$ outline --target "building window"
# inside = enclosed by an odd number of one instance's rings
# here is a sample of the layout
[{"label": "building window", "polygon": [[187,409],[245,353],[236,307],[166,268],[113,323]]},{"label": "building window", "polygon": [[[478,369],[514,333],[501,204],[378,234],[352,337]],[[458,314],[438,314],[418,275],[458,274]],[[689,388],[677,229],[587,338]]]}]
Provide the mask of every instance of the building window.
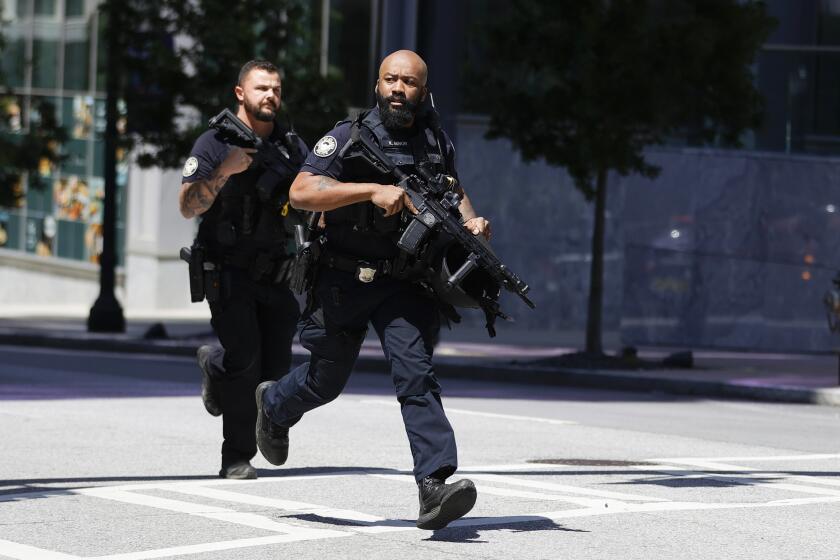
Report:
[{"label": "building window", "polygon": [[64,67],[64,89],[75,90],[85,90],[88,86],[88,76],[89,44],[87,41],[65,42]]},{"label": "building window", "polygon": [[[14,88],[24,86],[25,71],[26,45],[23,38],[13,38],[13,33],[7,33],[7,42],[0,59],[0,64],[2,64],[2,74],[0,74],[0,78],[8,86]],[[10,31],[17,31],[13,27]]]},{"label": "building window", "polygon": [[53,89],[57,87],[57,79],[58,55],[59,43],[54,40],[50,40],[36,39],[33,43],[32,78],[32,87],[42,89]]},{"label": "building window", "polygon": [[[16,0],[14,15],[4,28],[6,47],[0,58],[0,76],[12,92],[0,105],[4,108],[9,126],[5,134],[23,134],[40,125],[46,111],[51,111],[67,133],[67,141],[59,148],[64,158],[57,164],[51,165],[45,160],[35,173],[24,174],[17,189],[21,196],[15,207],[0,208],[0,248],[27,252],[34,255],[97,262],[102,249],[101,227],[104,190],[103,168],[104,94],[101,89],[91,89],[91,70],[101,67],[102,48],[94,49],[98,37],[91,35],[93,29],[99,31],[100,19],[95,11],[95,4],[81,0]],[[117,249],[118,265],[123,263],[125,202],[124,189],[126,178],[122,153],[117,180]]]},{"label": "building window", "polygon": [[56,0],[34,0],[34,14],[37,16],[54,16],[56,13]]},{"label": "building window", "polygon": [[65,0],[65,17],[76,17],[84,15],[84,0]]}]

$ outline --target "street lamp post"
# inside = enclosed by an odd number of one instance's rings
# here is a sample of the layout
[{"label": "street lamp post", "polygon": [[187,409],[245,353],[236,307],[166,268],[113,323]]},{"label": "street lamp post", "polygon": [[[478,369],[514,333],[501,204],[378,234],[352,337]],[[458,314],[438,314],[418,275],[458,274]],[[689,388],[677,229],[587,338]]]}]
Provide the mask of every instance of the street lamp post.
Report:
[{"label": "street lamp post", "polygon": [[116,236],[116,165],[118,132],[117,127],[117,100],[119,79],[117,58],[119,25],[118,20],[121,11],[114,0],[105,3],[107,11],[106,112],[106,125],[104,143],[104,172],[105,186],[103,210],[103,244],[100,259],[100,293],[90,311],[88,319],[88,330],[92,332],[124,332],[126,327],[122,308],[115,296]]}]

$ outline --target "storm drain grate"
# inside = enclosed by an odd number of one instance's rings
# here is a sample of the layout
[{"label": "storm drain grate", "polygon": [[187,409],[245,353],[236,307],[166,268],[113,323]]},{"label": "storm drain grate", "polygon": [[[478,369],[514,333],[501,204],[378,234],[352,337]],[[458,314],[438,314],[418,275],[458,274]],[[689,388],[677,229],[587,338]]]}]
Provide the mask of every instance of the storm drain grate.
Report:
[{"label": "storm drain grate", "polygon": [[538,464],[566,465],[571,466],[606,467],[627,467],[651,465],[651,463],[640,461],[610,460],[606,459],[592,459],[570,458],[548,458],[544,459],[536,459],[528,460],[527,463]]}]

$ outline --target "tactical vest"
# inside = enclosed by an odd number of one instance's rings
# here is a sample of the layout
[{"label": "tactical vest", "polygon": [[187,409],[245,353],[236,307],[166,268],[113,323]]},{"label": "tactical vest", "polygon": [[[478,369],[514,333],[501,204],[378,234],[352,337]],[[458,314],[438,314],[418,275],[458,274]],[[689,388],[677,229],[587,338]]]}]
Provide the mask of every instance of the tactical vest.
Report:
[{"label": "tactical vest", "polygon": [[[399,253],[396,243],[409,218],[402,213],[385,218],[382,210],[370,202],[362,202],[339,208],[325,213],[328,248],[346,255],[366,259],[391,259]],[[417,165],[423,166],[433,175],[440,173],[455,173],[448,169],[444,151],[446,141],[441,132],[420,122],[409,130],[389,130],[383,124],[379,115],[380,109],[376,108],[359,116],[351,126],[351,136],[368,131],[386,154],[406,173],[415,173]],[[360,158],[355,157],[352,147],[343,155],[341,181],[353,183],[395,184],[392,176],[380,173]]]},{"label": "tactical vest", "polygon": [[[211,207],[203,216],[199,227],[198,238],[206,247],[209,260],[240,268],[249,268],[252,261],[258,257],[264,260],[276,261],[285,258],[293,252],[289,247],[293,232],[284,218],[289,211],[288,204],[289,189],[296,175],[279,166],[270,170],[255,152],[254,163],[246,170],[230,177]],[[276,124],[274,130],[265,141],[275,143],[297,169],[303,164],[304,156],[297,142],[297,135],[292,132],[283,133]]]}]

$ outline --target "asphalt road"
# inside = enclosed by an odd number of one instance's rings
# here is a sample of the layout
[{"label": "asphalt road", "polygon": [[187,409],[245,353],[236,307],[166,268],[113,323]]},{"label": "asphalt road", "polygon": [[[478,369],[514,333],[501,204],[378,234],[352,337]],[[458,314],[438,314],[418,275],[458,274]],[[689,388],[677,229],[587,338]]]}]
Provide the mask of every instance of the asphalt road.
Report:
[{"label": "asphalt road", "polygon": [[654,394],[494,384],[444,379],[444,402],[458,437],[461,467],[456,476],[474,479],[480,494],[475,509],[465,518],[437,533],[414,529],[417,501],[406,437],[388,377],[358,372],[340,399],[309,414],[291,432],[290,460],[277,470],[258,456],[259,481],[225,481],[217,478],[221,422],[205,413],[198,396],[199,372],[189,359],[0,348],[0,557],[27,559],[267,558],[322,559],[344,558],[621,559],[711,558],[836,559],[840,545],[840,409],[828,407],[682,398]]}]

